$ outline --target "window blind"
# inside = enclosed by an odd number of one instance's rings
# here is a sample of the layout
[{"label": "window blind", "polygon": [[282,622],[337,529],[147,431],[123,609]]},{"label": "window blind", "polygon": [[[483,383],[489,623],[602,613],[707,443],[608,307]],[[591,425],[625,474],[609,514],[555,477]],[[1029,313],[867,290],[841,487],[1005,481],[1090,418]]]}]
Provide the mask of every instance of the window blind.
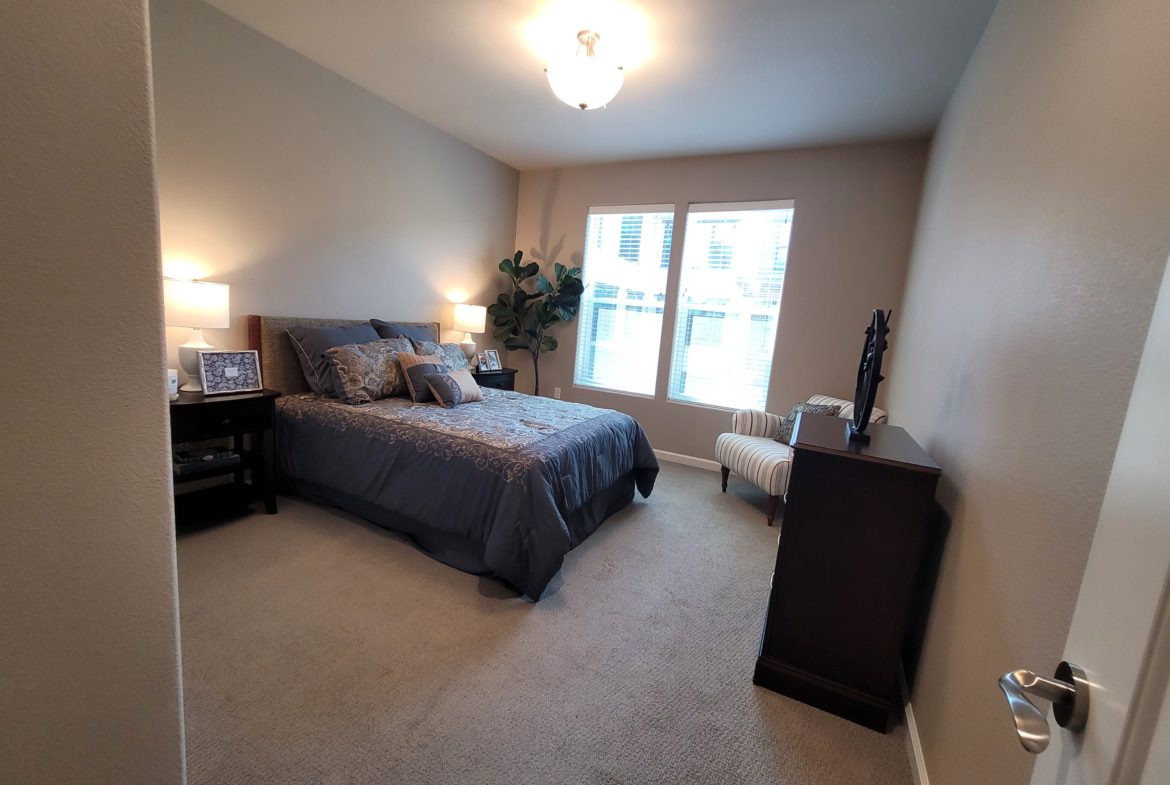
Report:
[{"label": "window blind", "polygon": [[662,262],[669,257],[674,215],[674,205],[643,205],[595,207],[590,209],[587,225],[583,272],[585,286],[578,317],[578,337],[574,376],[574,384],[653,397],[655,389],[668,268]]},{"label": "window blind", "polygon": [[667,397],[673,400],[734,408],[765,408],[795,202],[788,200],[770,202],[695,204],[688,209]]}]

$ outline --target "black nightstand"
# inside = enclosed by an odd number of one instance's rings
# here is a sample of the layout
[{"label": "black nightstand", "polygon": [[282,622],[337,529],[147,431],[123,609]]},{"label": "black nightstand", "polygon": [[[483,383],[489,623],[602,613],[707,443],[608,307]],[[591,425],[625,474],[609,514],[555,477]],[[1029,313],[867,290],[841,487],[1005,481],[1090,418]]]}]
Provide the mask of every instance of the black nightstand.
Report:
[{"label": "black nightstand", "polygon": [[512,391],[515,389],[515,377],[518,369],[510,368],[502,368],[504,369],[489,371],[481,370],[475,373],[475,378],[478,384],[482,387]]},{"label": "black nightstand", "polygon": [[[282,393],[271,390],[262,392],[213,396],[205,396],[201,393],[180,393],[179,399],[170,403],[171,445],[231,437],[231,449],[241,457],[238,464],[174,476],[176,519],[181,524],[203,518],[219,516],[262,500],[269,515],[277,512],[273,471],[274,449],[273,429],[275,401]],[[183,493],[178,492],[184,483],[233,474],[234,482]],[[250,448],[245,448],[244,434],[252,434]]]}]

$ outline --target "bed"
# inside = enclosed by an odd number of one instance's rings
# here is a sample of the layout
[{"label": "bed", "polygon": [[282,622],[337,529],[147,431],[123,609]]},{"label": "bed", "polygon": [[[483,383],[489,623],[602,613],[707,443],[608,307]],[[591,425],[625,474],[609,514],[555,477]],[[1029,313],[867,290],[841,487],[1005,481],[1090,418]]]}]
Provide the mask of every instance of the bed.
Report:
[{"label": "bed", "polygon": [[318,503],[335,506],[406,536],[433,558],[467,572],[498,577],[532,601],[538,601],[568,552],[596,530],[605,519],[632,503],[636,491],[649,498],[658,472],[658,463],[643,429],[634,419],[618,412],[503,390],[483,389],[484,400],[451,408],[394,397],[355,406],[309,391],[285,331],[292,327],[361,324],[355,320],[250,316],[249,347],[259,350],[265,386],[285,394],[277,401],[276,464],[283,487]]}]

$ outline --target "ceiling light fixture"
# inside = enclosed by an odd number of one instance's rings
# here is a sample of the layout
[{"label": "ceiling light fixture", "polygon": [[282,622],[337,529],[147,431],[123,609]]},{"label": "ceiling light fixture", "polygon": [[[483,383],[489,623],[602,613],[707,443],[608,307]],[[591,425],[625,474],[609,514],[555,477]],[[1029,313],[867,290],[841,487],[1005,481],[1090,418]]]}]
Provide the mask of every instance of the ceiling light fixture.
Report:
[{"label": "ceiling light fixture", "polygon": [[557,97],[568,105],[585,110],[590,110],[603,107],[617,95],[623,85],[624,77],[622,67],[611,62],[597,54],[596,48],[601,36],[593,30],[582,30],[577,35],[578,45],[575,55],[550,62],[546,70],[547,79],[552,90]]}]

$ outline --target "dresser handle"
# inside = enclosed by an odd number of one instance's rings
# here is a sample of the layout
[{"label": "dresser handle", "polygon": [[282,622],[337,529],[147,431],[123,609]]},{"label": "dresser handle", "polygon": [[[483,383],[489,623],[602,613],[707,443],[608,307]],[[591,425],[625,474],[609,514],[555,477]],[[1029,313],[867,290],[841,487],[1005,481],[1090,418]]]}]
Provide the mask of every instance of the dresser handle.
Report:
[{"label": "dresser handle", "polygon": [[221,425],[226,426],[230,425],[231,423],[231,419],[229,418],[225,418],[221,421]]}]

